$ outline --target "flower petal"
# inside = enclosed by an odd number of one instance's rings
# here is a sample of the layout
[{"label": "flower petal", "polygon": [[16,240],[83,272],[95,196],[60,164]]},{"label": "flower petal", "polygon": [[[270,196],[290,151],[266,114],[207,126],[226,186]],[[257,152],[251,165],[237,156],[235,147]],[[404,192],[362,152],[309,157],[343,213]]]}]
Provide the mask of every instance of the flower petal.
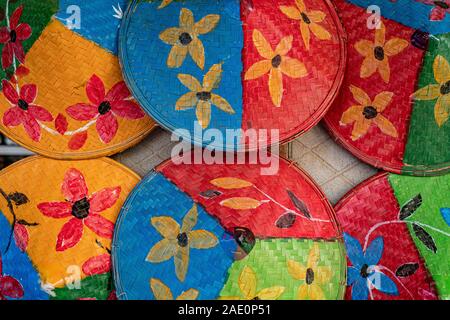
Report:
[{"label": "flower petal", "polygon": [[384,48],[385,54],[389,56],[393,56],[398,54],[404,50],[409,44],[409,42],[403,39],[397,38],[393,38],[389,40],[385,44]]},{"label": "flower petal", "polygon": [[192,40],[192,42],[188,45],[188,49],[189,53],[194,61],[199,67],[199,68],[203,70],[204,68],[205,60],[205,56],[203,44],[201,40],[197,38],[196,38]]},{"label": "flower petal", "polygon": [[379,272],[374,272],[368,279],[376,289],[386,294],[394,295],[398,295],[399,293],[396,285],[393,280],[392,280],[387,276],[383,273]]},{"label": "flower petal", "polygon": [[344,239],[348,257],[352,264],[356,269],[360,269],[365,263],[364,257],[364,253],[360,244],[358,240],[354,238],[347,233],[344,233]]},{"label": "flower petal", "polygon": [[384,23],[381,20],[379,28],[376,29],[375,34],[375,40],[374,45],[375,47],[379,46],[384,47],[385,41],[385,37],[386,31]]},{"label": "flower petal", "polygon": [[167,66],[170,68],[176,68],[180,67],[183,63],[187,54],[188,50],[187,46],[174,45],[171,50],[169,54],[167,62]]},{"label": "flower petal", "polygon": [[350,124],[354,122],[363,118],[363,113],[364,107],[362,106],[356,105],[347,109],[342,115],[340,122],[341,125],[345,125]]},{"label": "flower petal", "polygon": [[257,297],[262,300],[276,300],[284,293],[285,289],[285,287],[279,286],[275,286],[273,287],[262,289],[259,293],[258,291]]},{"label": "flower petal", "polygon": [[370,98],[366,92],[360,88],[354,85],[350,85],[350,90],[352,94],[354,99],[362,106],[366,106],[371,105],[371,101],[372,102]]},{"label": "flower petal", "polygon": [[182,96],[177,100],[176,105],[176,110],[183,110],[191,108],[197,105],[198,100],[197,96],[195,92],[190,92]]},{"label": "flower petal", "polygon": [[216,88],[218,88],[218,86],[221,80],[221,76],[223,71],[222,68],[222,64],[220,63],[218,64],[214,64],[203,78],[203,90],[209,92]]},{"label": "flower petal", "polygon": [[374,52],[373,43],[367,40],[359,40],[354,46],[358,53],[363,56],[366,57],[372,56]]},{"label": "flower petal", "polygon": [[161,9],[169,5],[173,0],[163,0],[159,7],[157,8],[160,9]]},{"label": "flower petal", "polygon": [[387,118],[380,114],[378,114],[376,118],[372,121],[377,124],[377,125],[384,134],[397,138],[398,137],[398,133],[396,128],[395,127]]},{"label": "flower petal", "polygon": [[111,107],[114,113],[115,114],[120,117],[127,119],[134,120],[144,118],[145,114],[135,101],[123,100],[121,101],[112,102]]},{"label": "flower petal", "polygon": [[69,140],[68,145],[69,149],[74,150],[78,150],[82,148],[85,144],[87,140],[88,136],[87,130],[83,132],[77,133],[73,135],[71,139]]},{"label": "flower petal", "polygon": [[450,98],[445,98],[445,96],[440,96],[437,101],[434,109],[434,113],[436,122],[440,128],[444,123],[446,123],[449,117],[450,109]]},{"label": "flower petal", "polygon": [[326,14],[324,12],[317,10],[310,10],[307,15],[311,22],[317,23],[321,22],[326,18]]},{"label": "flower petal", "polygon": [[375,107],[378,112],[381,112],[385,110],[386,108],[391,102],[394,95],[394,93],[392,92],[388,92],[384,91],[386,92],[381,92],[381,93],[377,95],[372,103],[372,106]]},{"label": "flower petal", "polygon": [[173,28],[169,28],[160,33],[159,38],[164,42],[171,45],[176,45],[174,44],[178,43],[180,35],[182,34],[182,30],[180,28],[174,27]]},{"label": "flower petal", "polygon": [[22,41],[26,40],[31,36],[32,32],[32,30],[29,24],[25,23],[21,23],[16,29],[17,40]]},{"label": "flower petal", "polygon": [[14,42],[16,43],[12,43],[13,53],[14,51],[15,57],[20,63],[24,63],[25,59],[25,54],[22,43],[20,42]]},{"label": "flower petal", "polygon": [[308,285],[304,284],[303,284],[299,286],[297,293],[297,299],[300,300],[307,300],[309,297],[308,289]]},{"label": "flower petal", "polygon": [[37,95],[37,86],[34,84],[27,84],[23,86],[22,87],[20,91],[20,98],[22,99],[29,104],[34,102],[35,99]]},{"label": "flower petal", "polygon": [[11,66],[11,65],[13,61],[13,47],[12,43],[8,42],[3,46],[2,53],[2,68],[5,69],[6,69]]},{"label": "flower petal", "polygon": [[293,36],[286,36],[288,37],[283,37],[277,46],[274,54],[277,55],[285,56],[292,48],[292,46]]},{"label": "flower petal", "polygon": [[179,80],[183,85],[194,93],[199,92],[202,90],[202,86],[198,80],[194,77],[190,75],[186,74],[178,74],[178,78]]},{"label": "flower petal", "polygon": [[373,56],[372,54],[364,59],[362,65],[361,64],[360,77],[363,78],[367,78],[371,76],[377,71],[378,65]]},{"label": "flower petal", "polygon": [[378,70],[381,77],[385,83],[389,83],[390,79],[390,69],[389,62],[387,58],[384,59],[384,60],[378,63]]},{"label": "flower petal", "polygon": [[97,214],[89,214],[89,216],[88,217],[84,219],[84,224],[95,233],[99,236],[104,238],[111,239],[113,235],[114,227],[114,223],[103,217]]},{"label": "flower petal", "polygon": [[174,257],[175,270],[177,277],[180,281],[184,282],[187,272],[189,264],[189,247],[187,246],[185,247],[178,247],[178,249]]},{"label": "flower petal", "polygon": [[369,265],[370,266],[375,265],[379,264],[378,263],[381,259],[383,253],[384,243],[383,239],[380,235],[379,237],[375,238],[369,245],[364,255],[365,263]]},{"label": "flower petal", "polygon": [[272,65],[270,60],[262,60],[258,62],[257,62],[250,67],[246,72],[244,78],[245,80],[249,80],[256,79],[268,73],[271,69]]},{"label": "flower petal", "polygon": [[439,55],[435,58],[433,65],[434,74],[436,81],[440,84],[445,84],[446,82],[450,81],[450,64],[443,56]]},{"label": "flower petal", "polygon": [[367,300],[369,295],[369,291],[367,279],[361,277],[353,284],[351,292],[352,300]]},{"label": "flower petal", "polygon": [[310,29],[311,31],[318,39],[323,40],[329,40],[331,39],[331,35],[325,28],[320,25],[316,23],[311,23],[310,25]]},{"label": "flower petal", "polygon": [[214,247],[218,244],[218,240],[216,236],[212,233],[208,231],[204,230],[195,230],[189,232],[188,235],[189,244],[191,248],[200,249],[206,249]]},{"label": "flower petal", "polygon": [[320,258],[320,251],[319,247],[317,243],[314,243],[314,244],[310,250],[307,263],[307,267],[313,269],[315,269]]},{"label": "flower petal", "polygon": [[170,259],[176,254],[178,247],[176,243],[177,242],[173,240],[163,239],[155,244],[150,251],[146,259],[146,261],[148,261],[154,263],[158,263],[169,260]]},{"label": "flower petal", "polygon": [[441,95],[440,90],[441,86],[439,85],[429,85],[425,87],[420,89],[413,94],[413,95],[416,100],[434,100],[438,98]]},{"label": "flower petal", "polygon": [[429,17],[430,19],[430,21],[442,21],[446,16],[447,11],[443,8],[435,6],[432,10]]},{"label": "flower petal", "polygon": [[202,128],[205,129],[209,126],[211,118],[211,103],[208,101],[199,101],[196,108],[196,116],[199,123]]},{"label": "flower petal", "polygon": [[23,115],[23,119],[22,123],[28,135],[32,140],[36,142],[40,141],[41,135],[41,131],[39,123],[38,123],[34,117],[29,114],[31,113],[24,112]]},{"label": "flower petal", "polygon": [[196,300],[199,294],[200,293],[196,290],[194,289],[190,289],[184,292],[179,296],[178,296],[176,300],[181,300],[185,301],[190,300]]},{"label": "flower petal", "polygon": [[170,217],[163,216],[161,217],[153,217],[151,218],[151,222],[155,229],[165,238],[171,240],[175,240],[180,233],[180,227],[178,223],[172,218]]},{"label": "flower petal", "polygon": [[194,17],[192,11],[186,8],[182,8],[180,13],[179,22],[180,28],[186,29],[186,30],[190,31],[194,25]]},{"label": "flower petal", "polygon": [[9,25],[11,30],[15,30],[19,23],[20,19],[22,15],[23,9],[23,5],[19,5],[21,6],[17,7],[10,17],[9,20]]},{"label": "flower petal", "polygon": [[61,252],[73,247],[78,244],[82,237],[83,233],[83,224],[82,220],[76,218],[72,218],[63,226],[58,236],[56,246],[56,251]]},{"label": "flower petal", "polygon": [[240,274],[239,278],[238,279],[238,283],[239,287],[245,298],[247,300],[253,299],[256,295],[257,280],[255,272],[249,267],[245,266]]},{"label": "flower petal", "polygon": [[20,251],[25,252],[27,248],[29,240],[29,235],[28,231],[25,226],[18,223],[17,222],[14,228],[14,239],[16,243],[16,244]]},{"label": "flower petal", "polygon": [[0,276],[0,293],[1,295],[15,299],[22,298],[24,295],[24,290],[22,286],[17,280],[10,276]]},{"label": "flower petal", "polygon": [[24,111],[18,107],[13,107],[9,109],[8,109],[3,116],[3,125],[8,126],[12,127],[17,126],[21,124],[24,118]]},{"label": "flower petal", "polygon": [[288,271],[289,273],[294,279],[299,280],[305,280],[306,276],[306,270],[307,268],[299,263],[293,260],[288,260],[287,265]]},{"label": "flower petal", "polygon": [[212,14],[211,14],[204,17],[199,21],[195,24],[193,29],[195,33],[200,34],[204,34],[208,33],[214,29],[216,27],[220,20],[220,15]]},{"label": "flower petal", "polygon": [[363,119],[359,119],[355,121],[352,133],[351,139],[354,141],[358,140],[360,138],[365,135],[368,131],[370,127],[372,121],[364,118]]},{"label": "flower petal", "polygon": [[319,266],[318,268],[317,266],[315,278],[318,284],[324,285],[328,283],[331,279],[332,277],[332,271],[331,267],[327,266]]},{"label": "flower petal", "polygon": [[94,74],[89,80],[87,83],[86,88],[86,93],[88,97],[88,98],[92,103],[96,105],[100,105],[104,100],[105,96],[105,88],[103,82],[98,76]]},{"label": "flower petal", "polygon": [[10,33],[7,28],[8,27],[1,27],[0,30],[0,43],[4,44],[10,40]]},{"label": "flower petal", "polygon": [[49,111],[42,107],[37,105],[29,105],[28,112],[36,119],[40,121],[47,122],[53,121],[53,117]]},{"label": "flower petal", "polygon": [[73,105],[67,108],[66,109],[67,114],[72,118],[79,121],[85,121],[94,119],[99,113],[97,107],[89,104],[83,103],[78,103],[80,104]]},{"label": "flower petal", "polygon": [[280,10],[289,18],[295,20],[300,20],[301,18],[301,13],[296,7],[290,6],[279,6]]},{"label": "flower petal", "polygon": [[129,90],[124,81],[123,81],[116,83],[108,92],[105,98],[106,101],[112,102],[125,100],[131,96],[131,94]]},{"label": "flower petal", "polygon": [[105,254],[101,255],[92,257],[85,262],[82,266],[82,272],[89,276],[103,274],[111,271],[111,256],[108,254]]},{"label": "flower petal", "polygon": [[181,230],[181,232],[188,232],[192,230],[197,223],[198,213],[198,211],[197,204],[194,204],[193,206],[184,217],[183,220]]},{"label": "flower petal", "polygon": [[300,11],[302,12],[306,11],[306,7],[303,0],[295,0],[295,2]]},{"label": "flower petal", "polygon": [[96,124],[96,128],[102,142],[107,143],[111,142],[112,140],[115,136],[117,132],[118,128],[118,123],[116,117],[111,113],[113,112],[109,112],[105,114],[98,117]]},{"label": "flower petal", "polygon": [[276,107],[280,107],[282,102],[283,90],[282,72],[278,69],[271,69],[271,71],[269,75],[269,90],[272,101]]},{"label": "flower petal", "polygon": [[221,110],[230,114],[234,114],[235,112],[233,108],[231,106],[225,99],[218,95],[214,94],[212,94],[211,97],[211,103]]},{"label": "flower petal", "polygon": [[310,32],[309,25],[305,23],[301,20],[300,23],[300,29],[303,41],[307,50],[311,49],[310,48],[310,39],[311,37]]},{"label": "flower petal", "polygon": [[72,204],[68,202],[45,202],[37,205],[37,207],[42,214],[48,217],[59,219],[62,218],[70,217],[72,212]]},{"label": "flower petal", "polygon": [[360,270],[359,270],[354,267],[351,266],[347,268],[347,286],[351,286],[352,285],[361,278]]},{"label": "flower petal", "polygon": [[274,53],[270,44],[259,30],[255,29],[252,36],[254,45],[261,56],[266,59],[272,59],[274,55]]},{"label": "flower petal", "polygon": [[94,193],[91,197],[89,203],[90,201],[90,209],[92,213],[99,213],[104,211],[112,207],[117,201],[120,195],[122,187],[118,186],[113,188],[106,188]]},{"label": "flower petal", "polygon": [[73,203],[84,198],[88,195],[88,190],[83,174],[76,169],[72,168],[67,170],[64,177],[63,183],[61,187],[61,191],[65,198],[69,201]]},{"label": "flower petal", "polygon": [[283,57],[280,65],[280,69],[282,73],[292,78],[298,78],[306,76],[308,73],[306,68],[304,64],[301,62],[299,60],[287,57]]},{"label": "flower petal", "polygon": [[19,99],[19,96],[16,90],[10,82],[6,80],[2,80],[2,88],[4,96],[8,99],[9,102],[13,104],[17,104]]},{"label": "flower petal", "polygon": [[316,284],[312,283],[314,284],[309,285],[308,288],[308,295],[310,300],[325,300],[325,296],[322,289]]},{"label": "flower petal", "polygon": [[150,286],[152,290],[154,296],[156,300],[173,300],[173,296],[171,292],[169,287],[168,287],[158,279],[154,278],[150,279]]}]

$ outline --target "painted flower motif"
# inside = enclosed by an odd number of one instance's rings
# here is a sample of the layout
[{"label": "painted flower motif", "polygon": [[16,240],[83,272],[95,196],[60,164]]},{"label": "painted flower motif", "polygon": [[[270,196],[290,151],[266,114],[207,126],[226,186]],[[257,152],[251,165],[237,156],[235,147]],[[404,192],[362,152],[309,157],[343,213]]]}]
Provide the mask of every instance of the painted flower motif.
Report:
[{"label": "painted flower motif", "polygon": [[307,50],[311,49],[310,48],[310,44],[311,32],[320,40],[331,40],[331,34],[323,27],[319,23],[323,22],[327,15],[323,12],[318,10],[307,10],[303,0],[295,0],[296,6],[280,6],[280,10],[288,17],[291,19],[299,21],[300,25],[300,29],[303,40]]},{"label": "painted flower motif", "polygon": [[89,258],[88,260],[83,263],[82,268],[83,273],[84,273],[89,276],[103,274],[111,271],[111,258],[110,254],[105,253],[105,254],[100,255]]},{"label": "painted flower motif", "polygon": [[214,105],[221,110],[230,114],[236,113],[226,99],[216,94],[212,93],[212,89],[217,89],[221,80],[222,68],[222,64],[214,64],[203,79],[203,85],[195,78],[193,76],[186,74],[179,74],[178,78],[181,83],[191,91],[179,98],[176,104],[176,110],[185,110],[196,106],[196,116],[201,126],[205,129],[209,126],[211,118],[211,105]]},{"label": "painted flower motif", "polygon": [[368,78],[378,71],[385,83],[389,83],[390,79],[390,71],[389,58],[398,54],[404,50],[408,45],[408,41],[400,38],[392,38],[386,41],[386,29],[384,24],[380,21],[380,27],[375,32],[375,38],[373,42],[366,40],[361,40],[355,44],[355,48],[358,52],[361,55],[365,58],[362,64],[360,74],[360,78]]},{"label": "painted flower motif", "polygon": [[82,238],[84,226],[87,227],[99,236],[103,238],[111,239],[113,234],[114,224],[100,215],[100,213],[114,206],[120,195],[121,187],[106,188],[94,193],[89,196],[88,190],[83,174],[76,169],[72,168],[66,172],[61,188],[61,191],[66,201],[62,202],[46,202],[38,204],[37,208],[46,216],[57,219],[72,217],[62,228],[57,238],[56,251],[64,251],[77,245]]},{"label": "painted flower motif", "polygon": [[434,112],[436,122],[440,128],[448,120],[450,111],[450,64],[443,56],[439,55],[435,59],[433,65],[434,77],[437,83],[438,84],[431,84],[421,89],[414,93],[414,98],[418,100],[437,100],[435,105]]},{"label": "painted flower motif", "polygon": [[299,78],[307,75],[307,71],[305,65],[298,60],[287,56],[292,47],[293,36],[289,36],[282,38],[274,51],[269,43],[260,31],[255,29],[253,32],[253,42],[258,52],[264,59],[252,65],[245,74],[245,80],[249,80],[256,79],[266,74],[269,74],[269,83],[268,81],[270,95],[273,103],[276,107],[280,107],[281,105],[283,94],[283,75],[293,78]]},{"label": "painted flower motif", "polygon": [[20,223],[16,223],[13,230],[14,238],[16,244],[20,251],[25,252],[28,246],[29,238],[29,233],[26,227]]},{"label": "painted flower motif", "polygon": [[177,222],[170,217],[165,216],[161,217],[152,217],[151,222],[155,228],[164,238],[154,245],[150,251],[146,260],[152,263],[159,263],[174,258],[176,276],[180,281],[184,282],[188,269],[190,248],[199,249],[206,249],[214,247],[218,244],[218,238],[212,233],[205,230],[193,230],[197,222],[198,213],[196,203],[183,219],[181,229]]},{"label": "painted flower motif", "polygon": [[300,300],[325,300],[325,295],[320,285],[326,285],[330,280],[332,276],[331,269],[329,266],[317,266],[320,259],[320,253],[318,244],[314,244],[310,250],[306,266],[303,265],[293,260],[289,260],[287,263],[289,274],[296,280],[304,281],[304,284],[300,285],[298,289],[297,298]]},{"label": "painted flower motif", "polygon": [[162,41],[172,46],[167,61],[168,68],[177,68],[182,65],[188,52],[194,61],[202,70],[204,69],[205,57],[204,47],[202,42],[199,38],[199,36],[211,32],[217,25],[220,19],[219,15],[212,14],[204,17],[195,24],[193,13],[188,9],[182,7],[179,20],[179,27],[171,27],[162,32],[159,37]]},{"label": "painted flower motif", "polygon": [[431,10],[430,17],[429,16],[430,21],[441,21],[445,19],[447,13],[449,13],[450,15],[450,0],[442,0],[438,1],[434,0],[415,0],[425,4],[433,6],[433,9]]},{"label": "painted flower motif", "polygon": [[163,0],[159,7],[157,8],[160,9],[161,9],[167,6],[171,3],[172,3],[173,0]]},{"label": "painted flower motif", "polygon": [[123,81],[116,84],[106,93],[103,81],[98,76],[93,75],[86,84],[86,93],[90,103],[79,103],[67,108],[66,111],[70,117],[78,121],[83,121],[96,120],[96,129],[102,142],[109,143],[115,136],[118,130],[118,124],[117,117],[132,120],[143,118],[145,114],[137,104],[131,100],[131,93]]},{"label": "painted flower motif", "polygon": [[15,278],[3,274],[3,266],[2,257],[0,253],[0,300],[6,300],[7,297],[14,299],[18,299],[23,298],[24,294],[24,290],[22,286],[19,281],[18,282]]},{"label": "painted flower motif", "polygon": [[351,139],[354,141],[360,138],[366,134],[373,123],[385,134],[397,138],[398,134],[397,130],[391,122],[386,117],[381,114],[391,102],[393,97],[393,92],[383,92],[377,95],[373,101],[370,98],[367,93],[358,87],[351,85],[350,90],[352,93],[355,100],[358,104],[351,107],[344,112],[339,123],[342,125],[346,125],[354,123]]},{"label": "painted flower motif", "polygon": [[221,297],[220,300],[275,300],[279,298],[285,291],[285,287],[280,286],[276,286],[263,289],[257,292],[257,278],[256,274],[249,266],[245,266],[242,271],[238,279],[238,285],[242,294],[242,297]]},{"label": "painted flower motif", "polygon": [[53,116],[44,108],[35,104],[34,105],[37,95],[37,87],[33,84],[27,84],[23,86],[18,93],[11,83],[4,79],[2,82],[4,96],[12,106],[3,114],[3,125],[10,127],[15,127],[22,124],[29,137],[34,141],[38,142],[41,138],[41,128],[38,121],[47,122],[53,121]]},{"label": "painted flower motif", "polygon": [[[168,287],[161,281],[157,279],[153,278],[150,281],[150,286],[156,300],[174,300],[173,294],[172,293],[169,287]],[[196,300],[199,294],[198,290],[192,289],[188,289],[190,290],[185,291],[180,295],[175,299],[177,300]]]},{"label": "painted flower motif", "polygon": [[377,265],[381,259],[383,253],[384,243],[382,236],[375,238],[369,245],[366,251],[364,253],[359,241],[344,232],[344,239],[348,257],[352,265],[348,267],[347,281],[347,285],[352,287],[352,300],[367,300],[369,295],[369,290],[375,288],[381,292],[391,295],[398,295],[398,290],[396,284],[387,276],[378,269]]},{"label": "painted flower motif", "polygon": [[26,23],[20,23],[20,19],[22,15],[23,9],[23,4],[15,10],[9,19],[9,27],[4,27],[0,28],[0,43],[4,45],[2,51],[2,68],[5,69],[11,66],[15,57],[19,62],[24,63],[25,57],[22,41],[26,40],[32,35],[32,30],[30,26]]}]

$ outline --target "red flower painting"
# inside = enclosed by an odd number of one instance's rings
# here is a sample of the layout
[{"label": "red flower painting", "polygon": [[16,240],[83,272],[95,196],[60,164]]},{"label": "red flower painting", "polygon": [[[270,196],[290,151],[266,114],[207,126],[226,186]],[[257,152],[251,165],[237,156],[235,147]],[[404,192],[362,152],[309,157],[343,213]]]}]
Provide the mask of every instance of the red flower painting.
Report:
[{"label": "red flower painting", "polygon": [[64,178],[61,189],[63,195],[66,201],[60,202],[48,202],[40,203],[37,207],[45,216],[58,219],[71,217],[62,228],[57,238],[56,251],[64,251],[77,245],[81,240],[85,226],[101,237],[111,239],[113,234],[114,224],[110,221],[100,215],[100,213],[112,207],[117,201],[120,195],[121,187],[105,188],[90,195],[83,174],[76,169],[71,168],[67,171]]},{"label": "red flower painting", "polygon": [[83,121],[96,120],[96,128],[102,142],[109,143],[115,136],[118,130],[119,125],[116,117],[132,120],[143,118],[145,114],[135,102],[131,100],[131,93],[123,81],[116,84],[106,93],[103,81],[98,76],[93,75],[89,80],[86,86],[86,93],[90,103],[79,103],[65,109],[69,116],[76,120]]},{"label": "red flower painting", "polygon": [[433,21],[441,21],[445,19],[447,13],[449,13],[450,15],[450,0],[443,0],[439,1],[433,0],[416,0],[423,3],[429,5],[433,6],[433,8],[430,14],[430,20]]},{"label": "red flower painting", "polygon": [[40,141],[41,135],[41,128],[38,121],[48,122],[53,120],[53,116],[44,108],[35,104],[34,105],[37,95],[37,86],[33,84],[27,84],[23,86],[18,93],[12,84],[6,80],[3,80],[2,83],[4,95],[11,105],[11,107],[3,114],[3,125],[10,127],[14,127],[22,124],[26,132],[31,139],[36,142]]},{"label": "red flower painting", "polygon": [[24,290],[21,284],[17,280],[10,276],[4,275],[3,272],[2,256],[0,254],[0,300],[6,300],[7,297],[15,299],[19,299],[23,297],[24,295]]},{"label": "red flower painting", "polygon": [[14,56],[19,62],[23,63],[25,59],[25,55],[23,47],[22,42],[30,37],[32,33],[32,30],[29,24],[25,23],[20,23],[20,19],[22,15],[23,11],[23,6],[19,6],[13,13],[9,19],[9,27],[4,27],[0,28],[0,43],[4,45],[2,51],[2,65],[3,69],[10,67],[13,62]]}]

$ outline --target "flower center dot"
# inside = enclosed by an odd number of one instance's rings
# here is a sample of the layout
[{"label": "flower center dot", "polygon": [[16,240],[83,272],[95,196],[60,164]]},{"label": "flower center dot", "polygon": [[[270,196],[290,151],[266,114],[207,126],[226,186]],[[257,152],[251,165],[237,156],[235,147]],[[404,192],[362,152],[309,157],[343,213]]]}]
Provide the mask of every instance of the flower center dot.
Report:
[{"label": "flower center dot", "polygon": [[82,219],[86,218],[89,214],[90,206],[90,204],[86,197],[82,199],[75,202],[72,207],[72,214],[75,218]]},{"label": "flower center dot", "polygon": [[366,106],[363,111],[363,114],[365,118],[370,120],[371,119],[375,118],[378,114],[378,111],[372,106]]},{"label": "flower center dot", "polygon": [[186,233],[182,233],[177,236],[178,245],[181,247],[186,247],[188,244],[188,237]]},{"label": "flower center dot", "polygon": [[209,101],[211,98],[211,93],[209,92],[203,91],[205,92],[198,92],[196,95],[199,100],[205,101]]},{"label": "flower center dot", "polygon": [[29,106],[27,102],[21,99],[18,102],[19,109],[20,107],[21,109],[26,111],[26,109],[27,111]]},{"label": "flower center dot", "polygon": [[434,4],[438,7],[445,9],[449,9],[450,7],[448,4],[443,1],[434,1]]},{"label": "flower center dot", "polygon": [[179,40],[181,44],[185,46],[190,44],[192,41],[193,40],[190,34],[185,32],[183,33],[179,36]]},{"label": "flower center dot", "polygon": [[262,300],[257,296],[252,299],[251,300],[257,301],[258,300]]},{"label": "flower center dot", "polygon": [[17,38],[17,34],[15,30],[11,30],[10,33],[10,41],[14,43],[15,41],[16,43]]},{"label": "flower center dot", "polygon": [[367,278],[369,275],[368,270],[369,266],[366,264],[364,264],[361,269],[360,271],[360,275],[364,278]]},{"label": "flower center dot", "polygon": [[98,110],[99,114],[103,115],[107,113],[111,110],[111,106],[109,102],[105,101],[103,102],[99,105]]},{"label": "flower center dot", "polygon": [[314,271],[310,268],[308,268],[306,272],[306,280],[305,278],[306,284],[310,285],[314,282],[314,278],[315,276]]},{"label": "flower center dot", "polygon": [[442,95],[446,95],[450,93],[450,81],[446,82],[443,86],[442,84],[440,91]]},{"label": "flower center dot", "polygon": [[276,68],[278,68],[280,65],[282,61],[282,59],[280,55],[278,55],[274,57],[271,62],[273,67]]},{"label": "flower center dot", "polygon": [[384,60],[385,54],[383,47],[379,46],[377,46],[374,50],[374,55],[376,59],[380,61]]},{"label": "flower center dot", "polygon": [[302,12],[301,15],[303,21],[307,24],[311,24],[311,20],[310,19],[306,14]]}]

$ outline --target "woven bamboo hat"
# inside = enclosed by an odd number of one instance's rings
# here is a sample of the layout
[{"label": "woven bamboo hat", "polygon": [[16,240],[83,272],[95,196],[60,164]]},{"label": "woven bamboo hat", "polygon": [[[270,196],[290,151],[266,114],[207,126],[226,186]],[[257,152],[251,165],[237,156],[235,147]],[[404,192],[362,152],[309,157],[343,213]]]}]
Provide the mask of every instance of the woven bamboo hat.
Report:
[{"label": "woven bamboo hat", "polygon": [[[434,175],[446,173],[450,167],[450,124],[448,120],[450,105],[450,13],[448,1],[392,1],[338,0],[336,4],[343,24],[348,34],[348,66],[341,92],[324,120],[331,132],[343,146],[365,162],[393,173],[412,175]],[[376,18],[381,13],[380,21]]]},{"label": "woven bamboo hat", "polygon": [[166,300],[179,299],[246,299],[342,299],[345,280],[345,256],[341,234],[335,222],[333,210],[323,194],[306,174],[281,158],[278,175],[261,176],[262,164],[244,165],[213,165],[175,164],[178,160],[165,162],[143,180],[133,191],[123,208],[118,221],[113,243],[113,261],[115,282],[119,299]]},{"label": "woven bamboo hat", "polygon": [[90,158],[113,154],[131,146],[139,141],[154,128],[155,124],[140,108],[133,99],[122,78],[117,55],[117,36],[120,22],[127,0],[86,1],[28,0],[2,0],[0,6],[0,38],[1,58],[0,78],[2,79],[0,99],[0,131],[16,142],[35,152],[49,157],[61,159],[73,159]]},{"label": "woven bamboo hat", "polygon": [[115,297],[113,284],[110,271],[111,265],[111,241],[116,218],[128,194],[139,181],[139,177],[128,169],[110,159],[102,158],[94,160],[72,161],[59,161],[38,157],[31,157],[16,163],[0,172],[0,299],[23,299],[27,300],[58,299],[111,299]]},{"label": "woven bamboo hat", "polygon": [[[334,99],[343,78],[346,55],[342,27],[332,4],[326,0],[257,0],[145,1],[134,0],[125,14],[120,33],[120,57],[126,81],[134,95],[148,113],[168,130],[186,129],[177,133],[184,138],[197,144],[230,150],[241,148],[253,149],[289,140],[313,127],[323,116]],[[202,129],[218,129],[225,137],[227,129],[275,129],[279,130],[279,140],[269,136],[268,141],[264,141],[265,135],[258,137],[259,146],[251,145],[240,132],[235,146],[235,141],[201,138]]]},{"label": "woven bamboo hat", "polygon": [[450,299],[450,286],[448,256],[450,248],[450,203],[447,197],[450,175],[435,177],[411,177],[385,173],[381,173],[361,184],[345,196],[335,207],[338,220],[343,230],[348,257],[347,299],[400,300],[415,299],[419,300]]}]

